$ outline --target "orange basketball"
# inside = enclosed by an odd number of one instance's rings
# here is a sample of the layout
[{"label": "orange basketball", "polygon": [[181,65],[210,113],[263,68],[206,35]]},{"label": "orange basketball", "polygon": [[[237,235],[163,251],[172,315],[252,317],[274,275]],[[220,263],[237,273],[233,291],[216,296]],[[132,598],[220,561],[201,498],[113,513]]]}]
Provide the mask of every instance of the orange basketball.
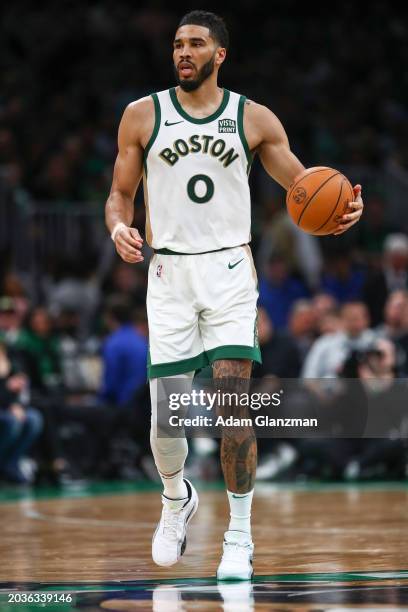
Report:
[{"label": "orange basketball", "polygon": [[288,190],[286,198],[287,209],[290,216],[299,228],[310,234],[317,235],[325,235],[332,234],[337,228],[342,215],[347,211],[349,202],[354,201],[355,196],[351,185],[347,178],[337,170],[326,167],[312,167],[298,175]]}]

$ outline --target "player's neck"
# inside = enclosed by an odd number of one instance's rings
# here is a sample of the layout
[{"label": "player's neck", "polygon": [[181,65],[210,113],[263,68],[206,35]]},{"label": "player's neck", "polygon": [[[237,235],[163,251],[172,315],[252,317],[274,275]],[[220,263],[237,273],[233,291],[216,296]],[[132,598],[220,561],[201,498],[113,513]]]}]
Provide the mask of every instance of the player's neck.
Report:
[{"label": "player's neck", "polygon": [[223,89],[219,87],[216,80],[209,78],[201,84],[199,88],[191,92],[186,92],[181,89],[181,87],[177,87],[176,91],[178,100],[182,107],[190,114],[198,118],[208,116],[217,110],[221,103],[224,95]]}]

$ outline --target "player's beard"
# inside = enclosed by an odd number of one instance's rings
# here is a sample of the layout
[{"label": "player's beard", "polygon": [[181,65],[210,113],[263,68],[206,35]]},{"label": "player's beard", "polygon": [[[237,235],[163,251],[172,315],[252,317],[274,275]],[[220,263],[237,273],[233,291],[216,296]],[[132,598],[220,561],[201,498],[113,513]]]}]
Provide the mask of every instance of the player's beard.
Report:
[{"label": "player's beard", "polygon": [[199,88],[201,84],[214,72],[215,54],[208,62],[204,64],[198,72],[196,79],[185,79],[187,80],[180,79],[178,70],[175,65],[173,65],[176,79],[179,85],[183,91],[187,92],[191,92]]}]

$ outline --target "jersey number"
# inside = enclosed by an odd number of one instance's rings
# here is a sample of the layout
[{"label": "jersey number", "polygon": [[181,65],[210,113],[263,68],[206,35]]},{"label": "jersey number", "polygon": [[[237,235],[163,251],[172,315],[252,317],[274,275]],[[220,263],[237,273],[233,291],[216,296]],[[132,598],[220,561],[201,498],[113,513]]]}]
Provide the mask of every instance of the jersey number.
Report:
[{"label": "jersey number", "polygon": [[[214,184],[210,177],[202,174],[198,174],[193,176],[188,182],[187,187],[187,192],[189,197],[193,202],[198,203],[205,203],[211,200],[214,194]],[[196,187],[198,182],[203,182],[205,185],[205,193],[202,195],[198,195],[196,191]]]}]

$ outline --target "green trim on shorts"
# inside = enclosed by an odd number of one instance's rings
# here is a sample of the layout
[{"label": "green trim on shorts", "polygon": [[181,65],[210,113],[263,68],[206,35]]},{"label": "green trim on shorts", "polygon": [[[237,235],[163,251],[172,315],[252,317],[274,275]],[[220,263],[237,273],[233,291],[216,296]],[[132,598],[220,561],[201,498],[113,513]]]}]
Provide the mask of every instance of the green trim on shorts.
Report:
[{"label": "green trim on shorts", "polygon": [[194,357],[178,361],[158,364],[148,364],[148,379],[161,377],[172,376],[200,369],[208,365],[208,360],[204,351],[202,353]]},{"label": "green trim on shorts", "polygon": [[204,352],[194,357],[178,361],[152,365],[148,363],[148,379],[162,377],[173,376],[195,370],[196,371],[203,368],[219,359],[249,359],[258,363],[262,363],[261,353],[259,347],[253,347],[245,345],[225,345]]},{"label": "green trim on shorts", "polygon": [[210,364],[219,359],[249,359],[258,363],[262,363],[261,353],[259,347],[243,345],[225,345],[206,351]]},{"label": "green trim on shorts", "polygon": [[258,309],[256,309],[256,314],[254,324],[254,347],[257,347],[259,350],[259,345],[258,326]]},{"label": "green trim on shorts", "polygon": [[155,121],[153,131],[151,136],[144,150],[143,157],[143,163],[146,176],[147,174],[147,162],[146,164],[148,154],[153,144],[157,137],[160,128],[161,120],[161,109],[159,100],[157,95],[158,94],[154,93],[150,96],[153,98],[155,114]]}]

